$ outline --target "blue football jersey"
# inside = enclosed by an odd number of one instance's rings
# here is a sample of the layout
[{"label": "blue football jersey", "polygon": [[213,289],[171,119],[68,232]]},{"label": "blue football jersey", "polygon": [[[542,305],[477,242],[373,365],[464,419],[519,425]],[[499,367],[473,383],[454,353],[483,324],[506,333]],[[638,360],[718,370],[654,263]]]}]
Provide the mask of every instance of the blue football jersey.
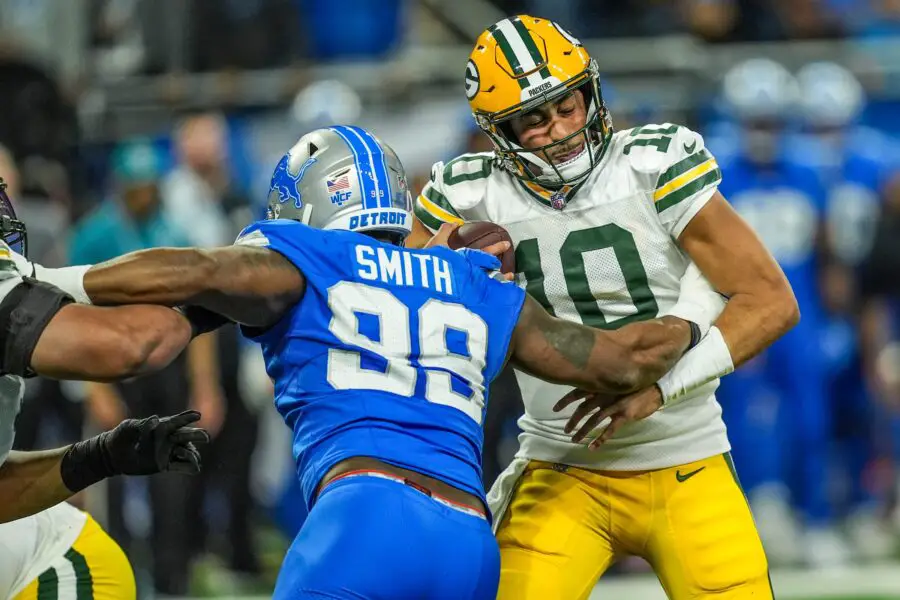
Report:
[{"label": "blue football jersey", "polygon": [[879,132],[863,127],[856,127],[846,132],[840,143],[829,144],[813,135],[798,135],[792,145],[796,159],[808,165],[816,171],[827,191],[827,223],[831,248],[844,263],[851,266],[858,266],[869,252],[881,210],[881,200],[884,187],[900,166],[897,159],[898,151],[897,143]]},{"label": "blue football jersey", "polygon": [[490,382],[497,376],[506,359],[510,339],[524,300],[524,292],[514,285],[494,280],[484,268],[495,260],[483,253],[458,252],[445,248],[414,250],[387,244],[359,233],[317,230],[290,220],[262,220],[244,230],[236,243],[263,246],[279,252],[299,268],[307,282],[302,300],[272,328],[254,337],[261,345],[269,374],[275,383],[275,405],[294,433],[293,450],[305,498],[310,506],[318,483],[333,465],[352,456],[367,456],[430,476],[485,499],[481,477],[482,427]]},{"label": "blue football jersey", "polygon": [[794,290],[805,318],[813,311],[818,312],[819,303],[817,263],[817,242],[824,218],[825,193],[818,175],[810,168],[785,159],[767,167],[760,167],[744,157],[735,155],[731,160],[719,163],[723,173],[723,180],[719,187],[720,191],[757,233],[784,271]]}]

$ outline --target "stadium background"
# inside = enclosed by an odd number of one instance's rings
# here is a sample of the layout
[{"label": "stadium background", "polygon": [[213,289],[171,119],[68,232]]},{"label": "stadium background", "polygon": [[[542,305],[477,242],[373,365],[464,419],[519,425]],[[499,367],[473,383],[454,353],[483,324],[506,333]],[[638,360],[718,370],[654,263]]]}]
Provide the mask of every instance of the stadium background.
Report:
[{"label": "stadium background", "polygon": [[[869,190],[878,202],[849,262],[819,244],[821,286],[815,297],[825,316],[803,332],[808,349],[828,348],[832,361],[818,374],[787,368],[795,389],[821,388],[801,418],[792,411],[792,388],[756,377],[759,393],[722,393],[727,415],[742,407],[732,426],[736,457],[757,472],[760,465],[822,464],[817,507],[812,509],[802,477],[753,473],[750,494],[774,561],[773,580],[777,598],[900,598],[900,514],[896,509],[900,436],[897,374],[900,364],[891,327],[895,289],[900,190],[894,178],[900,122],[900,2],[894,0],[153,0],[0,0],[0,175],[10,182],[17,208],[28,223],[34,258],[52,266],[98,260],[132,249],[171,243],[227,244],[244,224],[261,215],[272,166],[303,132],[338,121],[368,127],[397,150],[418,190],[434,162],[486,146],[467,110],[462,83],[465,59],[478,32],[505,15],[526,12],[557,20],[581,40],[600,64],[606,98],[618,129],[649,122],[677,121],[701,131],[720,157],[741,153],[741,125],[721,99],[723,77],[735,65],[757,56],[774,59],[793,72],[813,61],[834,61],[851,69],[866,93],[863,109],[836,137],[846,157],[858,151],[851,139],[878,140],[862,149],[882,169]],[[271,406],[270,390],[256,352],[228,330],[216,338],[212,361],[191,360],[158,378],[114,388],[32,380],[18,427],[20,449],[40,448],[75,440],[126,415],[140,416],[191,403],[208,407],[219,435],[205,458],[206,475],[197,481],[117,482],[78,498],[126,547],[137,569],[142,597],[266,597],[287,541],[302,520],[293,488],[288,435]],[[485,474],[490,481],[515,449],[516,390],[507,376],[496,387],[488,421]],[[640,561],[627,561],[599,585],[596,598],[662,598],[661,589]],[[796,441],[800,418],[821,419],[826,436]],[[754,221],[790,233],[778,201]],[[796,113],[784,114],[788,133],[803,128]],[[863,270],[875,283],[856,286]]]}]

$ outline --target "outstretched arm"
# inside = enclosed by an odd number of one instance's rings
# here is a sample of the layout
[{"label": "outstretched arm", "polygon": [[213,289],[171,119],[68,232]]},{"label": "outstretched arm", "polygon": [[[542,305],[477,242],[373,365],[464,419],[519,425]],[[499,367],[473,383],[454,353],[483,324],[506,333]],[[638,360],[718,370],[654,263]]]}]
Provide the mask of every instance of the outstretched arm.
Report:
[{"label": "outstretched arm", "polygon": [[11,452],[7,460],[0,468],[0,524],[35,514],[66,500],[74,493],[64,485],[61,477],[60,464],[68,448],[62,448],[37,452]]},{"label": "outstretched arm", "polygon": [[84,289],[94,304],[127,304],[142,303],[172,305],[188,304],[201,306],[236,322],[256,327],[270,327],[291,307],[302,298],[305,288],[305,278],[293,263],[277,252],[266,248],[249,246],[231,246],[212,249],[189,248],[185,249],[162,248],[135,252],[91,267],[84,276]]},{"label": "outstretched arm", "polygon": [[0,466],[0,524],[38,513],[65,500],[81,490],[105,478],[117,475],[146,475],[167,471],[195,474],[200,471],[200,456],[194,444],[209,442],[205,431],[189,426],[199,419],[199,413],[188,411],[172,417],[152,417],[140,420],[130,419],[122,422],[114,429],[64,448],[38,452],[12,452]]},{"label": "outstretched arm", "polygon": [[571,385],[586,390],[616,394],[624,394],[651,384],[668,371],[687,349],[691,339],[691,331],[688,322],[675,317],[667,317],[629,325],[614,331],[599,330],[552,317],[531,296],[527,296],[511,340],[511,360],[515,367],[550,382]]}]

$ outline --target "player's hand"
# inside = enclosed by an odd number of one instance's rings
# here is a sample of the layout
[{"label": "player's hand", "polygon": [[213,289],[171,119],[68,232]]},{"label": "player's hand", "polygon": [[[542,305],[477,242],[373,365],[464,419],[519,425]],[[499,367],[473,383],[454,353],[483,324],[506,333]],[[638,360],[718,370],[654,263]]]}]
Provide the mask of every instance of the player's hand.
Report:
[{"label": "player's hand", "polygon": [[658,386],[654,385],[626,396],[616,397],[604,394],[597,394],[580,390],[574,390],[559,400],[553,410],[559,412],[574,402],[583,400],[565,426],[566,433],[571,433],[586,416],[588,417],[572,436],[572,442],[579,443],[590,434],[608,417],[611,422],[589,444],[589,448],[594,450],[611,438],[624,424],[641,420],[655,413],[662,405],[662,394]]},{"label": "player's hand", "polygon": [[[438,246],[450,247],[449,242],[450,235],[461,225],[452,223],[443,223],[437,232],[422,248],[426,249]],[[479,251],[485,252],[493,256],[499,256],[511,248],[511,244],[506,241],[502,241],[479,248]]]},{"label": "player's hand", "polygon": [[114,429],[97,436],[111,471],[115,474],[136,475],[146,475],[169,471],[194,474],[199,473],[201,467],[200,456],[195,444],[209,442],[209,435],[204,429],[188,426],[202,418],[199,412],[185,411],[177,415],[164,417],[154,416],[140,420],[132,419],[125,420]]},{"label": "player's hand", "polygon": [[441,246],[449,248],[449,239],[451,235],[460,225],[452,223],[443,223],[439,229],[423,247],[423,249],[427,249]]}]

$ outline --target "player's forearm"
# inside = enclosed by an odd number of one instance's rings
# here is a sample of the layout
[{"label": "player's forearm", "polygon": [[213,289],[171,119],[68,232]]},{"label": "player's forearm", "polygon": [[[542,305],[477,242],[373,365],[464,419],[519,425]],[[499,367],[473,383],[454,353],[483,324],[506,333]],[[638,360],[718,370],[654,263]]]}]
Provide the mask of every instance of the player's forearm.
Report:
[{"label": "player's forearm", "polygon": [[94,304],[111,305],[144,303],[165,305],[194,304],[198,297],[218,284],[221,276],[216,260],[210,253],[200,249],[159,248],[130,253],[112,260],[94,265],[84,274],[84,290]]},{"label": "player's forearm", "polygon": [[757,293],[738,293],[731,296],[725,309],[715,324],[720,331],[729,351],[735,369],[758,354],[796,325],[800,317],[797,302],[789,286],[785,283],[784,288],[767,290]]},{"label": "player's forearm", "polygon": [[92,267],[85,275],[83,287],[94,303],[111,304],[143,303],[162,304],[171,306],[185,304],[200,306],[236,322],[259,327],[271,325],[301,298],[305,290],[305,280],[297,268],[280,254],[266,248],[243,246],[232,246],[207,250],[197,249],[156,249],[137,252]]},{"label": "player's forearm", "polygon": [[691,342],[691,327],[686,321],[673,317],[666,317],[651,322],[634,325],[612,332],[594,329],[549,316],[532,297],[527,297],[513,336],[511,360],[516,367],[549,382],[575,386],[585,390],[613,394],[626,394],[654,382],[678,359]]},{"label": "player's forearm", "polygon": [[11,452],[7,460],[0,468],[0,523],[8,522],[43,511],[71,497],[73,492],[67,488],[62,479],[60,467],[67,448],[62,448],[40,452]]},{"label": "player's forearm", "polygon": [[624,351],[620,368],[628,374],[626,381],[630,391],[636,391],[654,383],[674,366],[684,354],[691,342],[691,325],[686,321],[678,317],[666,316],[653,320],[629,325],[611,333],[618,337]]}]

